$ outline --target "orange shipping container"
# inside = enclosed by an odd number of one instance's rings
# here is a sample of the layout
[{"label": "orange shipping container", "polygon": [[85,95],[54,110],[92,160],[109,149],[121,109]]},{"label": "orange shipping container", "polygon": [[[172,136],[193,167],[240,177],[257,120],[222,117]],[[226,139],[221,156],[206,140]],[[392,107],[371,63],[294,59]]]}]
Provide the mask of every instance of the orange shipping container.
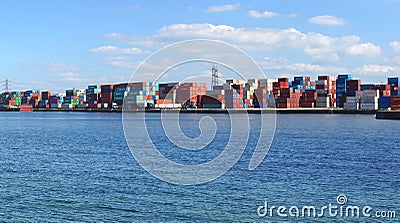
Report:
[{"label": "orange shipping container", "polygon": [[156,101],[156,104],[172,104],[172,100],[170,99],[160,99]]}]

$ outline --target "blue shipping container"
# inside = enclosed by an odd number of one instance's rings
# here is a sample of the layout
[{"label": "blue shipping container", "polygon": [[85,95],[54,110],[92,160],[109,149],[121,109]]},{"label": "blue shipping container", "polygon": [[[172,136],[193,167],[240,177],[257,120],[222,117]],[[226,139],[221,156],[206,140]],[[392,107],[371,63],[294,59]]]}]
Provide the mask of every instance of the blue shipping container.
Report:
[{"label": "blue shipping container", "polygon": [[384,97],[380,97],[378,100],[378,108],[381,109],[386,109],[390,107],[390,96],[382,96]]}]

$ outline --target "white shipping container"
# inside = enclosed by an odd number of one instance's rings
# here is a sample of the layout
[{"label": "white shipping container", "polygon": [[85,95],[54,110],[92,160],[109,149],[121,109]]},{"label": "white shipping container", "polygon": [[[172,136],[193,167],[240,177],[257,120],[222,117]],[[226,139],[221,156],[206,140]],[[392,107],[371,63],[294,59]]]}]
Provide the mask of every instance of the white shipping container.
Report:
[{"label": "white shipping container", "polygon": [[327,83],[328,85],[327,80],[318,80],[314,83],[316,83],[316,85],[327,85]]},{"label": "white shipping container", "polygon": [[378,97],[380,96],[379,94],[379,90],[364,90],[360,92],[361,97],[376,97],[374,96]]},{"label": "white shipping container", "polygon": [[72,108],[73,107],[72,104],[62,104],[62,108]]},{"label": "white shipping container", "polygon": [[359,108],[359,103],[344,103],[344,109],[347,110],[358,110]]},{"label": "white shipping container", "polygon": [[378,104],[378,102],[379,98],[377,97],[362,97],[361,99],[361,103],[367,103],[365,104],[373,103]]},{"label": "white shipping container", "polygon": [[359,103],[360,99],[359,97],[346,97],[346,103]]},{"label": "white shipping container", "polygon": [[378,110],[378,103],[362,103],[360,107],[361,107],[362,110]]},{"label": "white shipping container", "polygon": [[56,103],[52,103],[51,105],[50,103],[50,108],[61,108],[61,104]]},{"label": "white shipping container", "polygon": [[166,109],[181,108],[181,104],[155,104],[155,108]]}]

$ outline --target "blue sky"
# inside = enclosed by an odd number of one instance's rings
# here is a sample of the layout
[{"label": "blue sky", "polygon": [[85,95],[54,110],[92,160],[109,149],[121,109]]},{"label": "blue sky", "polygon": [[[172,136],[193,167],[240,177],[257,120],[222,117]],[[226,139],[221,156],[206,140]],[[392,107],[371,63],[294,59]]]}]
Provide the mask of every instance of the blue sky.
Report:
[{"label": "blue sky", "polygon": [[139,63],[145,59],[152,53],[166,45],[188,39],[204,38],[221,40],[239,47],[255,59],[268,77],[301,75],[334,74],[347,71],[365,82],[385,82],[387,76],[398,76],[400,69],[400,32],[398,28],[400,0],[374,0],[370,1],[352,0],[278,0],[256,1],[115,1],[88,0],[82,1],[71,0],[39,1],[6,0],[1,2],[0,17],[1,52],[0,57],[0,79],[11,79],[13,90],[44,89],[61,92],[66,88],[83,88],[90,84],[115,83],[129,80]]}]

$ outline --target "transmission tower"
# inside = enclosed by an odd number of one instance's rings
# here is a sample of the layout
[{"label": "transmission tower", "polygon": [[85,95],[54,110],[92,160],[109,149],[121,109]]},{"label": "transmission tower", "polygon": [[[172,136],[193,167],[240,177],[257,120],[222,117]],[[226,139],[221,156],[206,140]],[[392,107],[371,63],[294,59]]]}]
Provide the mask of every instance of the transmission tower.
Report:
[{"label": "transmission tower", "polygon": [[7,77],[5,81],[3,81],[4,85],[3,83],[4,91],[7,92],[8,92],[10,88],[9,89],[10,85],[10,81],[8,79]]},{"label": "transmission tower", "polygon": [[212,70],[212,88],[213,90],[214,86],[218,86],[218,83],[219,75],[217,66],[214,64],[213,63]]}]

